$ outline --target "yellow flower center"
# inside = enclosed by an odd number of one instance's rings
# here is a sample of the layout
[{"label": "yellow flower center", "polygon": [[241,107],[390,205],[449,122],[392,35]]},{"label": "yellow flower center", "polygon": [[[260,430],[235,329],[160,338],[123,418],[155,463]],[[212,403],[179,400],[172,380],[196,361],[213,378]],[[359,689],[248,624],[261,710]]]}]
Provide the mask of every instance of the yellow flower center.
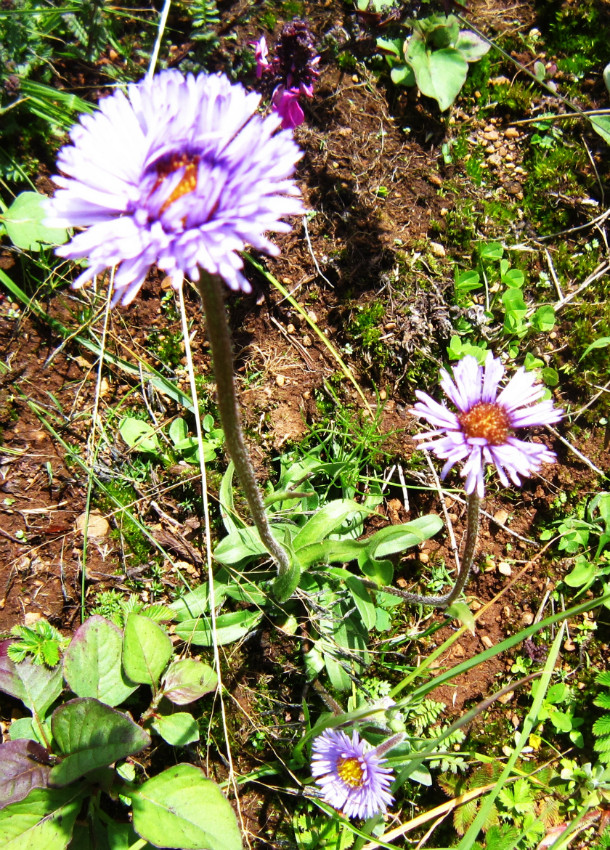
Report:
[{"label": "yellow flower center", "polygon": [[359,760],[354,757],[339,759],[337,766],[337,771],[343,782],[352,787],[356,788],[361,787],[364,773]]},{"label": "yellow flower center", "polygon": [[185,153],[179,154],[174,153],[169,157],[158,164],[157,168],[158,178],[153,190],[153,193],[168,176],[181,167],[185,168],[184,174],[180,182],[169,196],[160,209],[160,215],[164,212],[177,200],[181,197],[194,191],[197,185],[197,180],[198,168],[200,157],[196,155],[192,157]]},{"label": "yellow flower center", "polygon": [[472,407],[467,413],[461,415],[459,419],[462,429],[467,438],[485,438],[490,445],[500,445],[506,442],[509,432],[509,419],[505,410],[497,403],[481,402]]}]

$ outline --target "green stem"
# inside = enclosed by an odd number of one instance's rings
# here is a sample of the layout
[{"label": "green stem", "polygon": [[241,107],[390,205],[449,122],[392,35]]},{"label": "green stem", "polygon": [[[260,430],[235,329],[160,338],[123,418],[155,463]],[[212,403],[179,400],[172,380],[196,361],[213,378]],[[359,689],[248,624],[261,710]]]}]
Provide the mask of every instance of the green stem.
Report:
[{"label": "green stem", "polygon": [[263,543],[278,565],[278,575],[283,575],[290,570],[290,560],[286,551],[275,539],[268,522],[262,497],[259,490],[243,435],[238,404],[233,377],[233,356],[230,332],[224,301],[224,285],[221,278],[202,271],[197,287],[203,302],[206,319],[207,334],[210,342],[217,389],[217,401],[228,453],[233,463],[255,524]]},{"label": "green stem", "polygon": [[361,578],[362,583],[369,588],[395,595],[409,602],[446,608],[452,604],[464,589],[468,581],[472,566],[478,537],[481,499],[474,491],[468,498],[466,539],[464,552],[461,560],[461,564],[455,585],[447,594],[435,596],[423,596],[405,591],[389,586],[380,587],[372,581]]}]

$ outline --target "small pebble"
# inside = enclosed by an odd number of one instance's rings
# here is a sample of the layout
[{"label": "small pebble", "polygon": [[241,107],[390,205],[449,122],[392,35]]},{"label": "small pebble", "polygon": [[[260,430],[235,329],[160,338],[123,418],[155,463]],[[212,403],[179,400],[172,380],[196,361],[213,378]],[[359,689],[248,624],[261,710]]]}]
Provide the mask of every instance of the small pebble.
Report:
[{"label": "small pebble", "polygon": [[499,509],[493,516],[494,521],[502,525],[505,525],[509,517],[509,513],[503,509]]},{"label": "small pebble", "polygon": [[493,646],[493,642],[491,638],[487,635],[483,635],[482,637],[481,635],[481,641],[486,648],[490,648]]},{"label": "small pebble", "polygon": [[313,345],[313,341],[311,337],[307,334],[303,336],[302,340],[302,344],[306,347],[310,347]]},{"label": "small pebble", "polygon": [[286,330],[288,334],[294,334],[296,331],[296,329],[294,325],[289,323],[286,329]]},{"label": "small pebble", "polygon": [[285,376],[281,375],[277,375],[276,378],[276,383],[279,387],[283,387],[285,385],[286,381],[286,380]]},{"label": "small pebble", "polygon": [[510,565],[506,562],[501,562],[498,566],[498,572],[505,576],[512,576],[512,569]]}]

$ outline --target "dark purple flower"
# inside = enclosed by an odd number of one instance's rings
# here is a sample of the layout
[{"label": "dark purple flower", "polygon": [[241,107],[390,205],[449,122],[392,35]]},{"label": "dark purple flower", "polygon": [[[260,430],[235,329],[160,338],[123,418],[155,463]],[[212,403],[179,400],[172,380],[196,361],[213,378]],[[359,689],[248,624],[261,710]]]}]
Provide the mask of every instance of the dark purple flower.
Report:
[{"label": "dark purple flower", "polygon": [[102,99],[96,114],[83,116],[71,132],[72,144],[61,149],[57,163],[62,175],[54,178],[59,190],[48,204],[47,223],[57,227],[87,228],[56,252],[72,260],[88,259],[89,266],[73,283],[78,288],[109,267],[117,266],[114,282],[114,302],[130,303],[134,299],[153,263],[169,275],[177,288],[185,276],[197,281],[200,268],[222,277],[231,289],[249,292],[251,287],[241,272],[244,263],[238,253],[247,245],[273,255],[279,251],[264,235],[267,231],[286,232],[291,228],[282,218],[303,213],[299,190],[292,177],[301,154],[289,131],[276,132],[281,122],[278,116],[263,118],[255,113],[261,97],[219,75],[184,76],[176,70],[168,70]]},{"label": "dark purple flower", "polygon": [[358,818],[368,818],[386,811],[388,805],[392,804],[393,798],[388,789],[393,779],[393,773],[390,769],[382,767],[386,760],[374,749],[361,739],[355,730],[350,738],[344,731],[328,729],[314,740],[312,747],[312,758],[311,769],[317,785],[321,787],[321,796],[325,801],[349,817]]},{"label": "dark purple flower", "polygon": [[261,88],[266,97],[271,97],[272,106],[282,119],[282,127],[291,129],[301,124],[305,117],[298,99],[302,96],[309,98],[313,97],[313,86],[319,74],[318,65],[320,58],[316,53],[313,38],[305,21],[295,19],[283,27],[275,49],[275,56],[269,61],[267,43],[263,35],[258,42],[254,41],[257,79],[261,80]]},{"label": "dark purple flower", "polygon": [[554,408],[552,400],[538,401],[545,392],[544,386],[535,385],[536,376],[521,367],[498,394],[499,385],[504,373],[504,366],[490,352],[482,368],[473,355],[466,355],[453,368],[453,380],[445,370],[441,370],[441,386],[458,411],[454,413],[445,405],[437,402],[424,392],[416,391],[419,401],[411,411],[426,420],[435,428],[414,438],[425,441],[420,448],[432,450],[437,456],[446,460],[442,473],[443,479],[457,462],[466,460],[460,475],[466,478],[465,489],[468,494],[476,491],[482,497],[484,493],[484,468],[486,464],[495,466],[503,486],[509,486],[508,475],[517,486],[521,484],[520,476],[529,476],[543,464],[553,462],[556,456],[542,444],[525,442],[513,436],[514,429],[555,423],[561,419],[562,411]]}]

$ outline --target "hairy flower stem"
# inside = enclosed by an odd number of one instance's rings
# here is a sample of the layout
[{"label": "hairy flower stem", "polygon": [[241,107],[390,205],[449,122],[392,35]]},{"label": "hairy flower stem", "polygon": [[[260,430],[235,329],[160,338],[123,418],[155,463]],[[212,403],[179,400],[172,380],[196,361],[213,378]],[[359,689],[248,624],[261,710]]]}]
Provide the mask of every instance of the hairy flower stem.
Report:
[{"label": "hairy flower stem", "polygon": [[232,342],[224,302],[224,285],[220,277],[203,272],[197,285],[205,310],[207,335],[210,342],[217,389],[217,401],[228,453],[233,462],[253,519],[263,543],[278,565],[278,575],[284,575],[290,568],[290,560],[286,551],[275,539],[268,522],[263,501],[255,477],[242,432],[239,409],[234,382]]},{"label": "hairy flower stem", "polygon": [[468,581],[472,566],[478,537],[481,499],[475,491],[469,495],[467,505],[467,525],[465,546],[457,579],[453,589],[446,594],[435,596],[423,596],[405,591],[389,586],[378,587],[374,582],[360,578],[365,586],[397,596],[409,602],[413,603],[446,608],[456,600],[464,589]]}]

